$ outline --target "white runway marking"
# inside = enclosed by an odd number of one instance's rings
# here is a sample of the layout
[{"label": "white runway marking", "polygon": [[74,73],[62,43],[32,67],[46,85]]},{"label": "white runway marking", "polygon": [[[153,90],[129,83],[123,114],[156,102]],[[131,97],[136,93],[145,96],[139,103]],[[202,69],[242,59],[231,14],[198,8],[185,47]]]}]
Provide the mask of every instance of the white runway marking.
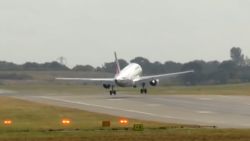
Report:
[{"label": "white runway marking", "polygon": [[161,105],[159,104],[148,104],[145,106],[152,107],[157,107]]},{"label": "white runway marking", "polygon": [[204,98],[206,97],[202,98],[199,98],[199,100],[209,101],[213,99],[209,98]]},{"label": "white runway marking", "polygon": [[8,90],[0,89],[0,94],[8,94],[17,93],[14,91]]},{"label": "white runway marking", "polygon": [[106,100],[115,101],[120,101],[124,99],[108,99]]},{"label": "white runway marking", "polygon": [[109,106],[105,106],[101,105],[91,104],[83,102],[72,101],[68,100],[60,99],[44,96],[40,96],[40,98],[52,100],[57,101],[68,103],[77,104],[88,106],[95,107],[103,108],[105,109],[116,110],[121,111],[134,113],[139,114],[141,114],[154,117],[163,118],[179,119],[183,119],[182,118],[172,117],[174,116],[164,115],[164,116],[152,113],[144,112],[135,110],[127,109],[116,108]]},{"label": "white runway marking", "polygon": [[196,111],[197,113],[202,114],[212,114],[214,112],[210,111]]},{"label": "white runway marking", "polygon": [[[153,121],[172,123],[198,124],[201,125],[215,125],[219,127],[226,128],[250,128],[250,115],[246,113],[250,113],[250,97],[242,96],[238,96],[224,97],[206,95],[196,96],[151,96],[143,97],[126,95],[125,97],[109,97],[101,95],[86,95],[81,96],[63,95],[22,95],[22,93],[19,95],[12,95],[14,97],[25,100],[66,107],[74,108],[82,110],[102,113],[120,117],[124,116],[128,118]],[[118,101],[121,99],[123,101]]]}]

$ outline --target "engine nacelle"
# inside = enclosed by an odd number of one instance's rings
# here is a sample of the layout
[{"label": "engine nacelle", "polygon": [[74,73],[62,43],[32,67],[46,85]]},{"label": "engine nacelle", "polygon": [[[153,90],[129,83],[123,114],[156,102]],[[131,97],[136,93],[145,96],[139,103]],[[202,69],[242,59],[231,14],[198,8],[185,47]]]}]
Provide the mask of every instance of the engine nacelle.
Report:
[{"label": "engine nacelle", "polygon": [[159,84],[159,80],[153,80],[148,83],[152,86],[157,86]]},{"label": "engine nacelle", "polygon": [[110,89],[111,85],[109,84],[103,84],[103,87],[106,89]]}]

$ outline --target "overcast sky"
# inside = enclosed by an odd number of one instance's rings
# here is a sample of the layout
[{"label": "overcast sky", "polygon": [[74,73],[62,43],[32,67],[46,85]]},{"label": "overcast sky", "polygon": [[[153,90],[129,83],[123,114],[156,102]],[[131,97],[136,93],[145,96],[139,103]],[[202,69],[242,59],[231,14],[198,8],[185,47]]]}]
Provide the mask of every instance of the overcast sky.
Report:
[{"label": "overcast sky", "polygon": [[105,62],[114,61],[113,52],[117,51],[118,57],[130,60],[137,56],[143,56],[148,58],[152,61],[159,61],[163,62],[170,60],[181,62],[185,62],[197,59],[202,59],[207,61],[214,60],[224,60],[229,59],[229,49],[234,46],[241,47],[244,54],[250,56],[250,0],[0,0],[0,60],[12,61],[20,64],[27,61],[42,62],[56,60],[59,56],[63,56],[67,58],[69,67],[78,64],[90,64],[96,66],[100,66]]}]

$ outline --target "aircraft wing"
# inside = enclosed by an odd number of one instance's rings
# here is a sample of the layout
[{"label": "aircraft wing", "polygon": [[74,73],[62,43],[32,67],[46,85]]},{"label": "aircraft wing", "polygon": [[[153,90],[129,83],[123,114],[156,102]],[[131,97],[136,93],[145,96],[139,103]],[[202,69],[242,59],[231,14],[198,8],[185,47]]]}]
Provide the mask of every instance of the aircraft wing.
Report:
[{"label": "aircraft wing", "polygon": [[56,80],[71,81],[77,81],[89,84],[94,84],[92,83],[97,84],[105,84],[103,83],[108,84],[114,84],[115,82],[114,78],[56,78]]},{"label": "aircraft wing", "polygon": [[160,79],[165,79],[170,77],[174,77],[180,75],[189,73],[193,73],[194,71],[195,70],[191,70],[187,71],[173,73],[170,73],[157,75],[145,76],[140,77],[137,81],[136,79],[136,82],[148,81]]}]

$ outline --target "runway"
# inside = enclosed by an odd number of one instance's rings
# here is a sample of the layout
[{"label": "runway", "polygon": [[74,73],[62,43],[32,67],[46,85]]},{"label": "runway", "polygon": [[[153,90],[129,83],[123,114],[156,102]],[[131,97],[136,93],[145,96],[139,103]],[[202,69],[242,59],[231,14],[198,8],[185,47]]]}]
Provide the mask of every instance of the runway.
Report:
[{"label": "runway", "polygon": [[15,94],[14,97],[30,101],[49,104],[53,105],[73,108],[95,112],[130,118],[154,121],[170,123],[198,124],[201,125],[216,126],[220,128],[250,128],[250,97],[246,96],[215,96],[207,95],[199,96],[195,95],[169,96],[165,96],[159,95],[155,96],[151,95],[140,95],[120,94],[112,97],[107,94],[81,95],[65,95],[61,96],[57,95],[19,95]]}]

